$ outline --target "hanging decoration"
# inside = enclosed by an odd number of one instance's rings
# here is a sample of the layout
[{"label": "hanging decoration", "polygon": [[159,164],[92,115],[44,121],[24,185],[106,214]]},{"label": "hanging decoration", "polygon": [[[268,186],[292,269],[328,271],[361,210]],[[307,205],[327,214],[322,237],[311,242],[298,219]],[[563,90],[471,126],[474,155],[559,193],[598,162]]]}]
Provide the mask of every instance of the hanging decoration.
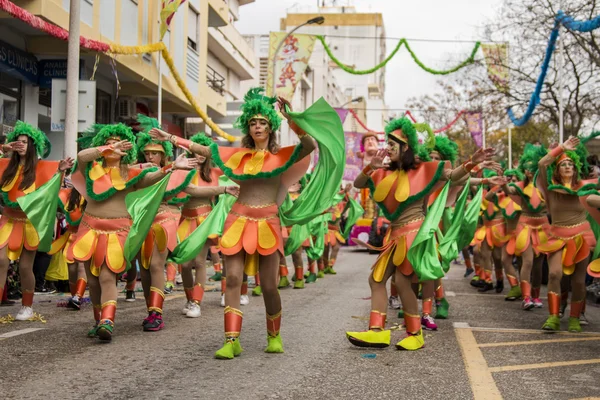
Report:
[{"label": "hanging decoration", "polygon": [[414,61],[419,67],[425,71],[435,75],[446,75],[457,71],[473,63],[476,54],[481,44],[480,42],[476,42],[474,47],[471,53],[467,59],[458,65],[447,70],[435,70],[424,65],[418,58],[409,45],[407,39],[401,39],[391,53],[383,61],[372,68],[364,70],[357,70],[343,63],[335,57],[331,49],[327,44],[323,35],[316,35],[317,38],[322,44],[329,57],[341,68],[348,73],[356,75],[365,75],[370,74],[384,67],[396,54],[404,45]]},{"label": "hanging decoration", "polygon": [[[301,79],[308,65],[315,43],[315,35],[295,34],[287,36],[288,32],[271,32],[269,46],[269,60],[275,59],[274,63],[270,61],[268,67],[266,83],[266,91],[267,95],[272,97],[281,96],[290,101],[291,101],[298,83]],[[275,52],[281,43],[281,47],[276,56]]]},{"label": "hanging decoration", "polygon": [[489,79],[493,82],[498,91],[507,95],[509,91],[508,49],[508,43],[494,43],[492,44],[482,44],[482,50],[487,67],[488,75]]},{"label": "hanging decoration", "polygon": [[180,5],[182,5],[186,0],[162,0],[162,5],[160,13],[160,18],[161,22],[160,27],[160,40],[162,41],[167,31],[173,17],[177,11]]},{"label": "hanging decoration", "polygon": [[540,102],[540,95],[547,73],[548,67],[555,49],[557,40],[559,36],[559,28],[561,24],[568,30],[582,32],[590,32],[600,27],[600,15],[588,21],[575,21],[572,17],[567,15],[561,10],[559,10],[555,19],[554,27],[551,32],[546,51],[544,60],[541,67],[541,71],[537,81],[535,89],[531,96],[529,104],[523,116],[520,118],[515,117],[513,110],[509,107],[507,111],[509,117],[515,126],[523,126],[531,117],[535,109]]},{"label": "hanging decoration", "polygon": [[[439,129],[433,130],[435,134],[441,133],[447,131],[459,121],[461,116],[467,111],[464,110],[460,110],[451,122],[445,126]],[[376,134],[381,135],[385,134],[385,132],[380,132],[374,131],[368,128],[358,115],[353,109],[348,109],[348,111],[362,128],[368,131]],[[414,123],[418,123],[416,119],[408,109],[404,115],[409,117]]]},{"label": "hanging decoration", "polygon": [[483,115],[481,111],[470,111],[465,113],[465,120],[469,131],[477,147],[481,148],[483,145]]},{"label": "hanging decoration", "polygon": [[[86,49],[102,53],[108,56],[121,55],[132,55],[148,53],[160,52],[178,86],[182,91],[184,95],[200,118],[217,134],[230,142],[233,142],[240,139],[225,132],[217,125],[212,120],[200,107],[194,96],[187,87],[184,81],[179,74],[172,58],[164,43],[160,42],[142,46],[124,46],[116,44],[110,44],[95,40],[86,38],[82,36],[80,39],[80,46]],[[13,17],[18,19],[37,29],[41,30],[49,35],[67,42],[69,35],[68,31],[60,27],[46,21],[32,14],[8,0],[0,0],[0,9]]]}]

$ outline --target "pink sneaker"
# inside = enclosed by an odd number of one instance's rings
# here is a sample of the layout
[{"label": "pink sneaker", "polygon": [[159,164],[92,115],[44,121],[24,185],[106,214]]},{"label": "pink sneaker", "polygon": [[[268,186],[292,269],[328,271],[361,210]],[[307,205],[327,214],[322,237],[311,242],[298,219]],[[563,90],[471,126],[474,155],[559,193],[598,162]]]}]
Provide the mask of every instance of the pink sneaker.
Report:
[{"label": "pink sneaker", "polygon": [[422,328],[426,330],[430,330],[434,331],[438,328],[435,322],[434,318],[429,315],[423,315],[421,319]]},{"label": "pink sneaker", "polygon": [[524,311],[531,310],[535,306],[533,301],[532,301],[531,297],[527,296],[523,299],[521,307]]},{"label": "pink sneaker", "polygon": [[536,308],[542,308],[543,304],[541,299],[539,298],[535,298],[533,299],[533,303],[535,307]]}]

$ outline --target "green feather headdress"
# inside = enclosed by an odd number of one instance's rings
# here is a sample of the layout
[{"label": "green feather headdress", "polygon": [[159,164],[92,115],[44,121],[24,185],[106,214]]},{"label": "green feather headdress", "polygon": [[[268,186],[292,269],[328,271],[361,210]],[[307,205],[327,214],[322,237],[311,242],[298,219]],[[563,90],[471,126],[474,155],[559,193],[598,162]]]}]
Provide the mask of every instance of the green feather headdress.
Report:
[{"label": "green feather headdress", "polygon": [[[392,120],[385,126],[386,141],[391,135],[397,140],[407,143],[410,148],[416,153],[418,152],[418,145],[419,145],[416,131],[415,127],[411,121],[407,117],[403,117]],[[399,129],[402,133],[396,133]]]},{"label": "green feather headdress", "polygon": [[524,175],[520,170],[516,169],[510,169],[503,172],[506,177],[516,176],[519,181],[521,181],[525,179]]},{"label": "green feather headdress", "polygon": [[105,145],[108,139],[112,138],[129,141],[133,145],[132,149],[128,150],[126,155],[120,162],[124,164],[131,164],[135,162],[137,151],[136,140],[131,128],[121,123],[111,125],[95,124],[90,127],[78,140],[82,148],[99,147]]},{"label": "green feather headdress", "polygon": [[438,152],[443,160],[447,160],[454,164],[457,157],[459,148],[457,144],[448,138],[444,136],[435,136],[435,145],[433,151]]},{"label": "green feather headdress", "polygon": [[424,162],[431,161],[430,154],[430,149],[423,145],[419,144],[417,148],[416,154],[420,159],[420,160]]},{"label": "green feather headdress", "polygon": [[484,178],[488,178],[497,176],[497,173],[494,171],[490,169],[484,169],[483,172],[483,176]]},{"label": "green feather headdress", "polygon": [[264,88],[257,87],[249,90],[244,97],[244,102],[241,107],[242,113],[235,122],[234,127],[241,130],[246,136],[249,132],[249,122],[253,119],[260,118],[268,121],[273,132],[275,132],[279,130],[281,123],[281,118],[274,107],[274,105],[278,99],[262,95]]},{"label": "green feather headdress", "polygon": [[154,128],[162,129],[157,119],[142,114],[138,114],[137,118],[139,125],[142,130],[137,136],[138,160],[144,160],[144,151],[145,147],[151,144],[156,145],[161,145],[167,159],[173,158],[173,146],[171,142],[165,141],[165,142],[152,139],[148,132]]},{"label": "green feather headdress", "polygon": [[203,132],[201,132],[192,136],[190,139],[193,142],[207,147],[214,143],[214,141]]},{"label": "green feather headdress", "polygon": [[538,163],[540,159],[544,157],[547,153],[547,149],[541,145],[537,146],[529,143],[525,145],[523,153],[519,161],[519,170],[524,173],[528,171],[535,175],[538,169]]},{"label": "green feather headdress", "polygon": [[21,121],[17,121],[13,131],[8,134],[6,138],[7,143],[13,142],[21,135],[27,136],[31,138],[35,146],[38,157],[43,158],[43,159],[48,157],[51,151],[51,145],[46,135],[40,130],[25,122]]}]

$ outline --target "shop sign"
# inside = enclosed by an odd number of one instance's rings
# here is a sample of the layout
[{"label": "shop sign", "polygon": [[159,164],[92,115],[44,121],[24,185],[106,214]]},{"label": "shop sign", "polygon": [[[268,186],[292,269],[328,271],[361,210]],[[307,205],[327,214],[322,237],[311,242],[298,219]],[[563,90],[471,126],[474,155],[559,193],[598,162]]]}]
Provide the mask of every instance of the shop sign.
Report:
[{"label": "shop sign", "polygon": [[[51,59],[47,60],[39,60],[39,84],[40,88],[44,88],[48,89],[51,88],[52,79],[66,79],[67,73],[67,59]],[[81,59],[79,69],[79,79],[81,79],[84,66],[84,60]]]},{"label": "shop sign", "polygon": [[19,79],[27,81],[33,84],[38,84],[38,61],[34,55],[23,51],[7,43],[0,41],[0,71],[18,77]]}]

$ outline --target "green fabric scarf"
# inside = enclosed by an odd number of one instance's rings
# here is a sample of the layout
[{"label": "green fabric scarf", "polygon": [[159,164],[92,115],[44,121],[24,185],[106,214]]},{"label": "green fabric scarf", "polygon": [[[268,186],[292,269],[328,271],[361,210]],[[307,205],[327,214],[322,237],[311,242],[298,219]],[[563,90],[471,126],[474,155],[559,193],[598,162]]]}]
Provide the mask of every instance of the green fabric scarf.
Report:
[{"label": "green fabric scarf", "polygon": [[460,233],[457,239],[457,247],[460,251],[469,245],[473,239],[474,236],[477,229],[477,224],[479,217],[483,195],[483,186],[480,186],[479,189],[467,207],[465,212]]},{"label": "green fabric scarf", "polygon": [[158,182],[148,187],[137,190],[126,195],[125,201],[127,210],[131,216],[133,221],[124,246],[124,257],[127,262],[127,269],[129,269],[131,262],[140,250],[150,230],[161,203],[171,175],[169,173]]},{"label": "green fabric scarf", "polygon": [[[457,240],[460,234],[463,224],[467,223],[464,216],[467,202],[468,195],[470,188],[468,181],[456,202],[454,213],[449,221],[444,221],[444,236],[440,240],[438,250],[442,259],[442,267],[445,273],[449,272],[450,264],[457,257],[459,252],[459,251],[463,249],[458,247]],[[450,207],[448,207],[443,211],[445,216]]]},{"label": "green fabric scarf", "polygon": [[408,259],[412,266],[420,282],[442,278],[444,275],[440,261],[438,257],[437,246],[435,234],[437,230],[444,211],[450,185],[449,181],[428,210],[427,215],[420,228],[407,254]]},{"label": "green fabric scarf", "polygon": [[39,239],[38,252],[49,252],[53,239],[55,222],[59,199],[58,196],[60,190],[62,174],[57,172],[50,180],[34,191],[17,199],[18,204],[34,227],[38,235]]},{"label": "green fabric scarf", "polygon": [[342,233],[343,237],[347,240],[350,234],[352,228],[356,223],[360,219],[364,213],[364,208],[355,200],[350,197],[347,206],[348,211],[348,215],[344,229],[344,232]]}]

